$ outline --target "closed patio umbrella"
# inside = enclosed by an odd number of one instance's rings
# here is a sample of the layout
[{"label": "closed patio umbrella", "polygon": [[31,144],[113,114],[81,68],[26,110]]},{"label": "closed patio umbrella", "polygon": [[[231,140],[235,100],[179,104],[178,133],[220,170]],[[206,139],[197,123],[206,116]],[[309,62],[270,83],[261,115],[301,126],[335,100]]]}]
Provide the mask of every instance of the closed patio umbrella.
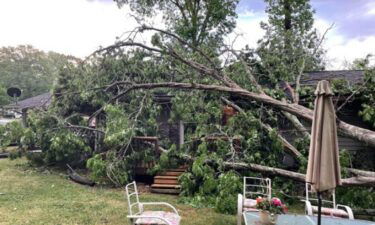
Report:
[{"label": "closed patio umbrella", "polygon": [[315,93],[316,97],[315,101],[314,114],[312,125],[310,145],[308,164],[306,178],[306,182],[311,183],[312,190],[318,192],[318,225],[321,225],[321,192],[334,189],[339,185],[341,185],[341,178],[339,158],[339,154],[336,123],[336,117],[334,107],[332,101],[332,97],[333,93],[327,80],[323,80],[318,83]]}]

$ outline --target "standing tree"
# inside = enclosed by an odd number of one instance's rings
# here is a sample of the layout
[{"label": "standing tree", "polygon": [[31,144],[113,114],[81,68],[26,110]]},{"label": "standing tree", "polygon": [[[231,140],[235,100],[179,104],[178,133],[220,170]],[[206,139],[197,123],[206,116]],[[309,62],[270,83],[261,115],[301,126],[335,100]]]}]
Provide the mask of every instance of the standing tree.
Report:
[{"label": "standing tree", "polygon": [[15,47],[4,47],[0,49],[0,84],[7,88],[13,86],[20,88],[23,92],[21,99],[30,97],[50,91],[58,73],[59,68],[64,66],[68,62],[76,61],[76,58],[52,52],[45,53],[28,45],[22,45]]},{"label": "standing tree", "polygon": [[231,32],[235,28],[237,15],[235,10],[239,0],[165,0],[152,0],[148,1],[140,0],[115,0],[120,7],[127,3],[133,11],[136,12],[139,20],[149,17],[155,16],[156,13],[163,12],[163,21],[166,25],[167,30],[178,35],[182,38],[190,43],[194,46],[198,46],[205,43],[217,44],[221,42],[223,37]]},{"label": "standing tree", "polygon": [[321,47],[322,39],[319,39],[316,29],[313,28],[314,20],[313,16],[314,12],[308,0],[295,1],[291,0],[265,0],[267,4],[268,23],[261,22],[261,26],[266,32],[264,38],[259,41],[259,46],[257,50],[261,63],[263,71],[272,83],[276,84],[283,81],[295,84],[296,89],[293,98],[293,102],[298,102],[299,98],[298,94],[300,87],[299,85],[301,77],[304,71],[320,70],[324,69],[324,62],[322,58],[324,51]]}]

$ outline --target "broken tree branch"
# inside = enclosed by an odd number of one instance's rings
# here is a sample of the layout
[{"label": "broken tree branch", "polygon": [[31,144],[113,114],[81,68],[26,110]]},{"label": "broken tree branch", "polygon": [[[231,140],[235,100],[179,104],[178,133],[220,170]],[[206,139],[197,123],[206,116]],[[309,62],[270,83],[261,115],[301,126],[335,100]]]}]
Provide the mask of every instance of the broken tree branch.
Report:
[{"label": "broken tree branch", "polygon": [[[283,145],[296,159],[304,158],[304,156],[291,144],[283,137],[279,134],[277,134],[279,139],[280,139],[283,144]],[[237,111],[241,113],[245,113],[245,111],[237,105],[226,98],[225,97],[221,97],[222,101],[236,109]],[[269,132],[273,131],[272,130],[272,127],[260,121],[260,125]]]},{"label": "broken tree branch", "polygon": [[367,171],[361,170],[350,168],[346,168],[347,171],[355,175],[365,177],[375,177],[375,172],[371,171]]},{"label": "broken tree branch", "polygon": [[[239,169],[247,169],[258,172],[263,173],[280,176],[292,179],[293,180],[301,182],[305,182],[306,175],[304,174],[299,173],[281,169],[277,168],[269,167],[261,165],[255,164],[251,164],[239,162],[236,163],[224,162],[224,166],[228,168]],[[340,180],[342,181],[343,186],[362,186],[375,187],[375,177],[353,177],[344,179]]]},{"label": "broken tree branch", "polygon": [[[298,182],[306,183],[306,175],[304,174],[292,171],[271,167],[261,165],[252,163],[238,162],[223,162],[223,166],[228,169],[242,170],[245,169],[264,174],[284,177]],[[375,177],[350,177],[352,178],[341,179],[343,186],[356,186],[375,187]],[[195,159],[190,156],[184,154],[183,158],[188,161],[192,162]],[[213,161],[208,159],[208,160],[204,161],[209,164],[216,163]]]},{"label": "broken tree branch", "polygon": [[[288,112],[296,116],[298,116],[311,122],[313,118],[313,111],[303,106],[296,104],[287,103],[273,98],[265,94],[254,93],[242,88],[237,88],[229,87],[218,85],[211,85],[191,83],[163,82],[160,83],[155,83],[133,84],[127,88],[124,92],[122,92],[118,95],[112,98],[111,102],[112,101],[125,95],[131,90],[142,89],[168,88],[185,89],[192,89],[213,91],[217,91],[229,93],[241,96],[251,100],[253,100],[264,103]],[[339,120],[337,120],[337,126],[340,133],[347,136],[358,140],[364,142],[370,146],[375,147],[375,131],[373,131],[352,125]]]}]

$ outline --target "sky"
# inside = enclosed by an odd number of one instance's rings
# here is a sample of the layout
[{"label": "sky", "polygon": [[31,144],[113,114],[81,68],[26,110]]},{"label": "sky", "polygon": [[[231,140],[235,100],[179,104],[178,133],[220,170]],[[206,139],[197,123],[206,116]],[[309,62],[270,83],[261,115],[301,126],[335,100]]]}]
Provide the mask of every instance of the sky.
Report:
[{"label": "sky", "polygon": [[[1,0],[0,5],[0,47],[15,46],[22,44],[30,44],[39,49],[46,51],[53,51],[78,57],[83,58],[102,46],[113,44],[116,38],[133,29],[137,24],[127,7],[120,8],[111,0]],[[333,23],[333,27],[327,34],[323,46],[327,50],[326,59],[328,63],[327,69],[345,69],[346,64],[357,58],[362,58],[370,53],[375,54],[375,1],[371,0],[312,0],[311,4],[316,11],[315,18],[315,26],[322,35]],[[232,43],[235,39],[234,48],[241,48],[247,45],[255,47],[257,41],[265,34],[258,24],[262,21],[266,21],[265,6],[263,0],[241,0],[237,10],[238,14],[237,27],[234,33],[227,38],[227,42]],[[155,21],[154,26],[161,26],[160,19]]]}]

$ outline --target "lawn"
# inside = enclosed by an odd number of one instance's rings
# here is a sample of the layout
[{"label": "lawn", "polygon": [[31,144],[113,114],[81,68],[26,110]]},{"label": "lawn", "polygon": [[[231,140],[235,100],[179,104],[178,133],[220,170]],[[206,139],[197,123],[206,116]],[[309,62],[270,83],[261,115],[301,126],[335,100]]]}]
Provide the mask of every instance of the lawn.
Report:
[{"label": "lawn", "polygon": [[[55,225],[60,224],[130,224],[126,217],[127,213],[127,204],[124,197],[124,190],[118,189],[99,187],[90,187],[79,185],[68,180],[65,173],[47,170],[40,170],[29,167],[25,159],[10,160],[6,159],[0,159],[0,224],[51,224]],[[213,209],[196,209],[189,206],[177,203],[177,196],[150,194],[145,193],[141,195],[141,200],[146,201],[165,201],[170,203],[177,207],[182,218],[182,225],[228,225],[236,223],[235,216],[225,215],[215,213]]]}]

